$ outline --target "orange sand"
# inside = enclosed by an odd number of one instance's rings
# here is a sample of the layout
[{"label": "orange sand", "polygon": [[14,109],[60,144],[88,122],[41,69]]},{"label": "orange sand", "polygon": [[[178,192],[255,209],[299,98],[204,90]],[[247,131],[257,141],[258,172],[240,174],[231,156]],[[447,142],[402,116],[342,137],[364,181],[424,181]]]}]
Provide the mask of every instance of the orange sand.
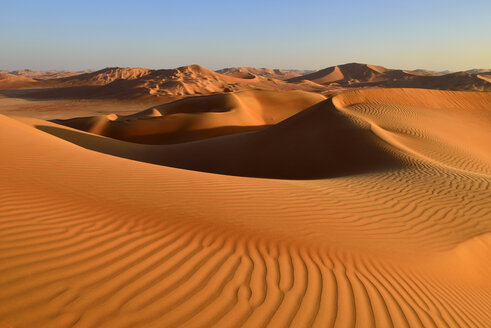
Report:
[{"label": "orange sand", "polygon": [[97,134],[128,141],[153,144],[164,144],[195,140],[241,132],[255,130],[277,123],[325,99],[325,97],[319,94],[299,91],[281,92],[277,91],[264,91],[255,90],[209,96],[193,97],[167,103],[127,116],[120,116],[112,114],[55,121],[61,124]]},{"label": "orange sand", "polygon": [[[0,116],[0,306],[0,324],[9,327],[437,327],[491,327],[491,93],[433,91],[417,89],[378,89],[351,92],[317,102],[306,109],[299,107],[259,130],[169,145],[137,144],[97,135],[39,119]],[[194,123],[207,124],[208,115],[199,115]],[[245,106],[238,111],[261,108]],[[236,116],[224,113],[232,121]]]}]

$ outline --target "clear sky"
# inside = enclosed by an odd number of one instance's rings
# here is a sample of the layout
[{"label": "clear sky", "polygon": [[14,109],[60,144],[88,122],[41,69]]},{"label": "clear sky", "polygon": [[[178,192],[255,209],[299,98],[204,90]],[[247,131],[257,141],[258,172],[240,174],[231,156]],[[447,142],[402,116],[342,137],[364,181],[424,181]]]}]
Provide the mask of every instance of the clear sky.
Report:
[{"label": "clear sky", "polygon": [[247,66],[281,68],[318,69],[349,62],[369,63],[394,68],[446,70],[464,70],[472,68],[491,68],[491,0],[371,0],[367,1],[355,0],[322,1],[312,0],[226,0],[175,0],[171,1],[79,0],[52,1],[48,0],[0,0],[0,69],[64,69],[68,70],[97,69],[109,66],[137,66],[153,68],[169,68],[196,63],[211,69],[235,66]]}]

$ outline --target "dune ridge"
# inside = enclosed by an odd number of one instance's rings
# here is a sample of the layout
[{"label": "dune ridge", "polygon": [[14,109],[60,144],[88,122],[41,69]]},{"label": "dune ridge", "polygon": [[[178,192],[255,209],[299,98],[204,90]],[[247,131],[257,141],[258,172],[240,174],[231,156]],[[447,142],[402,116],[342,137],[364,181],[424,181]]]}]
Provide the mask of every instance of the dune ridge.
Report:
[{"label": "dune ridge", "polygon": [[347,64],[329,67],[313,73],[289,79],[286,81],[293,82],[298,82],[306,80],[328,87],[359,88],[374,87],[389,88],[420,88],[465,91],[491,91],[491,86],[486,79],[482,79],[476,74],[472,74],[473,71],[442,74],[437,74],[427,71],[422,72],[393,69],[389,69],[381,66],[355,63]]},{"label": "dune ridge", "polygon": [[[487,327],[491,325],[491,257],[491,187],[487,162],[490,116],[490,93],[393,89],[356,91],[323,100],[281,122],[261,130],[172,145],[141,145],[105,137],[38,119],[0,117],[0,172],[0,324],[22,327],[160,327],[164,326],[201,327]],[[171,155],[182,160],[182,164],[205,165],[182,157],[205,147],[208,155],[213,168],[243,170],[251,166],[266,174],[269,165],[338,161],[334,166],[327,165],[325,179],[264,179],[207,173],[165,166]],[[239,147],[248,155],[237,163],[222,156]],[[458,138],[456,120],[473,132],[468,139]],[[276,153],[255,155],[268,147],[268,140],[275,145]],[[352,154],[332,151],[344,141]],[[340,166],[344,168],[333,177],[331,172]],[[381,161],[370,163],[368,154]],[[437,150],[432,147],[432,140],[438,141]],[[215,149],[222,157],[208,153]],[[352,171],[357,165],[366,170]]]},{"label": "dune ridge", "polygon": [[127,141],[151,144],[165,144],[196,140],[235,133],[260,129],[266,126],[275,124],[326,98],[320,94],[297,91],[278,91],[252,90],[208,96],[193,97],[167,103],[127,116],[111,116],[103,115],[96,117],[78,118],[66,120],[54,120],[53,122],[93,133]]},{"label": "dune ridge", "polygon": [[[121,148],[126,157],[163,165],[232,175],[283,178],[318,178],[377,170],[395,166],[405,166],[407,161],[399,158],[402,153],[416,155],[420,158],[458,169],[486,174],[491,174],[488,130],[491,99],[488,93],[478,93],[409,89],[375,89],[349,92],[321,101],[310,94],[260,92],[235,94],[241,97],[259,97],[263,101],[272,99],[282,106],[293,97],[303,101],[303,106],[297,109],[298,113],[283,121],[267,122],[260,120],[259,124],[275,124],[262,130],[245,134],[232,134],[226,137],[208,139],[210,135],[196,135],[197,141],[192,143],[179,144],[179,140],[171,135],[150,135],[147,143],[167,143],[160,138],[169,138],[177,145],[157,146],[141,146],[110,141],[114,144],[110,153],[117,156]],[[196,100],[204,106],[204,99],[196,98],[162,105],[162,111],[172,106],[176,112],[185,112],[188,105],[196,111]],[[99,124],[106,126],[111,121],[105,117],[82,119],[91,128],[90,132],[104,135],[103,131],[98,131]],[[132,128],[149,130],[148,118],[134,122],[125,120],[121,123],[128,131]],[[161,126],[168,121],[173,125],[178,118],[171,116],[158,117],[158,122],[152,116],[149,121]],[[233,101],[232,95],[205,98],[214,108],[214,101]],[[84,138],[83,146],[100,148],[98,138]],[[208,117],[200,115],[193,118],[198,126],[211,121]],[[77,121],[55,121],[76,128]],[[223,119],[234,122],[234,116],[226,115]],[[225,108],[234,104],[225,102],[218,104]],[[439,128],[432,129],[433,122],[438,122]],[[120,135],[105,134],[120,139]],[[145,115],[145,111],[135,116],[140,117]],[[309,101],[313,106],[307,109]],[[222,119],[217,124],[224,124]],[[75,133],[71,138],[78,138]]]},{"label": "dune ridge", "polygon": [[4,70],[0,71],[0,73],[7,73],[13,75],[26,77],[36,79],[43,79],[41,80],[48,79],[61,78],[86,73],[89,71],[76,71],[78,72],[73,71],[53,70],[41,71],[37,70],[25,69],[19,70]]},{"label": "dune ridge", "polygon": [[163,69],[155,70],[143,68],[131,68],[109,67],[98,71],[61,78],[42,81],[38,81],[38,89],[30,90],[28,97],[41,99],[52,98],[114,98],[119,99],[160,98],[178,98],[193,95],[204,95],[253,89],[268,90],[299,90],[312,91],[312,86],[307,83],[290,83],[257,75],[244,76],[238,77],[217,73],[195,64],[171,69]]},{"label": "dune ridge", "polygon": [[36,81],[33,79],[28,77],[22,76],[18,76],[13,74],[5,73],[0,73],[0,89],[8,89],[22,87],[28,86],[34,84]]},{"label": "dune ridge", "polygon": [[[286,70],[246,67],[235,67],[212,71],[195,64],[171,69],[151,69],[136,67],[109,67],[96,71],[74,73],[48,72],[44,75],[31,71],[13,71],[14,77],[27,79],[0,79],[0,95],[15,98],[45,100],[109,99],[121,101],[138,101],[160,102],[174,100],[197,95],[208,95],[249,90],[295,90],[321,93],[326,96],[330,96],[354,89],[365,88],[420,88],[461,91],[491,91],[491,86],[488,69],[475,69],[462,72],[442,73],[420,70],[413,71],[387,68],[375,65],[355,63],[349,63],[330,67],[316,71],[298,70]],[[28,81],[27,76],[35,78]]]},{"label": "dune ridge", "polygon": [[283,80],[289,79],[310,73],[313,71],[307,70],[289,70],[275,69],[265,68],[243,67],[231,67],[222,69],[215,71],[221,74],[229,75],[237,77],[242,77],[251,78],[255,76],[261,76],[274,79]]}]

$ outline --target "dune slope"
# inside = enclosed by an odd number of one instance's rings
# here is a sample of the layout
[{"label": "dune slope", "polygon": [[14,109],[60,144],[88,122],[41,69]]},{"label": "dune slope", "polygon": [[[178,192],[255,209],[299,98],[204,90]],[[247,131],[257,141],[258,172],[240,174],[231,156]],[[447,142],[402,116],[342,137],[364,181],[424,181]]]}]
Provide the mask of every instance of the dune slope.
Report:
[{"label": "dune slope", "polygon": [[[17,327],[312,327],[489,327],[491,323],[491,205],[490,174],[485,162],[490,151],[479,144],[490,135],[478,132],[482,128],[489,130],[489,94],[460,93],[418,90],[369,90],[328,99],[272,127],[259,131],[170,146],[139,145],[103,137],[40,120],[0,117],[0,211],[0,324]],[[287,150],[292,143],[280,144],[287,130],[301,142],[314,141],[323,143],[315,148],[305,143],[306,152],[290,154],[290,161],[324,149],[331,150],[336,141],[351,151],[364,151],[388,164],[372,163],[367,170],[342,172],[335,178],[308,180],[260,179],[203,173],[128,159],[138,153],[145,154],[151,149],[170,154],[203,142],[225,150],[228,144],[258,138],[257,149],[268,139]],[[445,140],[457,130],[453,121],[460,117],[473,132],[467,140]],[[313,130],[311,139],[301,134],[305,124]],[[463,150],[476,144],[469,157]],[[439,142],[438,150],[431,147],[432,140]],[[412,124],[421,119],[417,132]],[[236,165],[225,160],[219,166]],[[250,166],[257,159],[247,156]],[[367,163],[355,156],[361,167]]]},{"label": "dune slope", "polygon": [[319,89],[319,86],[315,87],[308,83],[290,83],[257,75],[250,75],[237,77],[214,72],[198,65],[189,65],[171,69],[161,69],[155,70],[135,67],[131,68],[109,67],[98,71],[61,78],[39,81],[30,88],[38,88],[25,93],[24,97],[39,99],[66,99],[114,99],[125,100],[165,98],[172,99],[193,95],[205,95],[253,89],[264,90],[301,90],[310,91]]},{"label": "dune slope", "polygon": [[112,138],[134,142],[152,144],[167,144],[195,140],[258,129],[275,124],[325,99],[323,95],[299,91],[269,91],[251,90],[239,92],[188,98],[153,107],[138,113],[126,116],[109,115],[61,120],[54,120],[54,122],[96,134],[107,136]]},{"label": "dune slope", "polygon": [[436,74],[426,71],[411,71],[392,69],[388,69],[384,67],[372,65],[355,63],[347,64],[329,67],[310,74],[305,75],[288,79],[289,82],[297,82],[305,80],[309,81],[329,87],[360,88],[372,87],[397,88],[422,88],[446,90],[477,91],[491,91],[491,85],[487,79],[481,76],[467,72],[461,72],[446,74]]},{"label": "dune slope", "polygon": [[311,73],[311,71],[299,70],[286,70],[265,68],[243,67],[232,67],[228,68],[222,69],[216,71],[217,73],[238,77],[247,77],[251,78],[255,76],[261,76],[274,79],[283,80],[289,79],[300,76],[306,74]]},{"label": "dune slope", "polygon": [[0,90],[5,90],[10,89],[21,88],[26,87],[32,85],[36,82],[35,80],[29,77],[13,75],[14,74],[4,73],[0,73]]}]

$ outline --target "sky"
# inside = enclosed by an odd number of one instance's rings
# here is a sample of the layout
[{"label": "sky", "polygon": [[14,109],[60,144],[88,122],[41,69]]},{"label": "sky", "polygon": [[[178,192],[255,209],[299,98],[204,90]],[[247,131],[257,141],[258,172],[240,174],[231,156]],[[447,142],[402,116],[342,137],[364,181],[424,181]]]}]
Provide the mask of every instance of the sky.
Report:
[{"label": "sky", "polygon": [[474,68],[491,68],[491,0],[414,0],[410,1],[354,0],[323,1],[311,0],[227,0],[175,0],[171,1],[81,0],[77,1],[23,0],[0,0],[0,69],[73,70],[98,69],[110,66],[160,68],[171,68],[196,63],[212,70],[235,66],[247,66],[292,69],[318,69],[350,62],[374,64],[390,68],[444,70],[456,71]]}]

